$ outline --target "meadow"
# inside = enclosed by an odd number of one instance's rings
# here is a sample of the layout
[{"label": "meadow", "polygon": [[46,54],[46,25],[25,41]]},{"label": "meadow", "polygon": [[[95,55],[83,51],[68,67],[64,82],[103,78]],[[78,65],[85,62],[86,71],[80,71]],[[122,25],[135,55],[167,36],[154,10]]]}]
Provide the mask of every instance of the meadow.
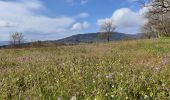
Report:
[{"label": "meadow", "polygon": [[160,38],[162,39],[142,40],[133,40],[116,42],[104,43],[99,43],[86,45],[66,46],[57,46],[34,48],[10,49],[0,49],[0,100],[71,100],[69,99],[76,100],[129,100],[170,100],[170,38]]}]

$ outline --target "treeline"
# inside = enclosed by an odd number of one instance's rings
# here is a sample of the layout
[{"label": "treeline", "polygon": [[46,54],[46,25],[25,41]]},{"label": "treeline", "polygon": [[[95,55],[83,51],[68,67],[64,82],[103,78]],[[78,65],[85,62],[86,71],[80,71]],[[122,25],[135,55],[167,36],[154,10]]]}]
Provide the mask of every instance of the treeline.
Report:
[{"label": "treeline", "polygon": [[0,46],[0,48],[10,48],[8,49],[13,48],[22,48],[33,47],[38,48],[36,47],[41,47],[56,46],[64,45],[66,44],[56,43],[55,43],[51,41],[40,41],[40,40],[28,42],[27,40],[26,42],[26,38],[22,32],[15,32],[11,34],[10,33],[9,40],[9,44],[7,45]]}]

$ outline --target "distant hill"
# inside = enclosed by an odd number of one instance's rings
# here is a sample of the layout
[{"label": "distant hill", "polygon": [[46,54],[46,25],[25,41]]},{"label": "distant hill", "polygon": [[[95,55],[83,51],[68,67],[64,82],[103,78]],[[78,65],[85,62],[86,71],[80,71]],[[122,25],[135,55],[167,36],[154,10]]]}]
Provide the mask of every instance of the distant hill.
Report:
[{"label": "distant hill", "polygon": [[[34,44],[36,46],[46,46],[55,44],[58,45],[63,45],[78,44],[94,43],[99,42],[105,42],[108,40],[100,38],[99,39],[99,35],[102,33],[88,33],[86,34],[82,34],[72,35],[72,36],[57,40],[42,41],[38,41],[34,43],[32,42],[23,43],[22,46],[22,47],[26,47],[31,45]],[[116,41],[125,40],[132,39],[136,39],[140,36],[136,35],[126,34],[122,33],[114,32],[112,33],[111,34],[110,41]],[[0,47],[7,47],[8,44],[9,46],[9,41],[0,41]]]},{"label": "distant hill", "polygon": [[[102,42],[106,41],[108,40],[99,38],[99,35],[102,33],[90,33],[86,34],[79,34],[75,35],[62,39],[55,41],[56,43],[71,44],[85,43],[89,43]],[[136,35],[127,34],[115,32],[114,32],[112,33],[111,34],[110,41],[118,41],[128,39],[135,39],[139,37]]]},{"label": "distant hill", "polygon": [[9,45],[10,42],[8,41],[0,41],[0,46],[7,45]]}]

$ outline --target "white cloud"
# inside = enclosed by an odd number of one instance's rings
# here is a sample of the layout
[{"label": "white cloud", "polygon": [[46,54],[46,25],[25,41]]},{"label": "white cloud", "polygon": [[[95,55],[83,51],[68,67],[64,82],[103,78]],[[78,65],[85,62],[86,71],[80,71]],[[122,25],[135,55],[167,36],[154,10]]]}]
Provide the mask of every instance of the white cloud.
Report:
[{"label": "white cloud", "polygon": [[76,16],[74,17],[77,18],[86,18],[90,16],[88,13],[81,13]]},{"label": "white cloud", "polygon": [[[38,38],[38,36],[41,36],[46,34],[53,35],[53,37],[55,33],[56,39],[58,38],[60,33],[66,34],[67,33],[71,33],[70,28],[76,22],[76,18],[74,17],[69,17],[65,16],[59,17],[50,17],[46,15],[42,14],[41,15],[42,10],[44,11],[48,10],[42,2],[39,1],[41,0],[21,0],[17,1],[0,1],[0,13],[1,11],[0,18],[0,41],[3,40],[8,40],[9,38],[9,34],[11,34],[13,32],[17,31],[25,33],[29,38],[28,40],[31,40],[35,36],[37,36],[37,39],[43,39],[42,37]],[[89,16],[85,13],[82,13],[78,15],[80,18]]]},{"label": "white cloud", "polygon": [[65,1],[73,5],[76,4],[80,4],[84,5],[84,4],[88,3],[88,0],[67,0]]},{"label": "white cloud", "polygon": [[37,9],[37,10],[41,9],[45,9],[45,6],[44,8],[43,3],[38,0],[29,0],[29,2],[25,0],[21,0],[20,2],[26,7],[31,9],[35,9],[33,10]]},{"label": "white cloud", "polygon": [[89,28],[90,24],[88,22],[85,22],[81,23],[75,23],[72,27],[71,29],[75,31],[79,31],[84,29]]},{"label": "white cloud", "polygon": [[121,9],[120,9],[114,12],[114,15],[113,13],[112,18],[115,22],[115,24],[121,27],[127,27],[142,26],[144,22],[144,21],[143,17],[139,14],[134,12],[127,8],[123,8]]},{"label": "white cloud", "polygon": [[[98,20],[97,24],[100,26],[104,24],[102,23],[109,22],[113,22],[113,19],[109,18],[104,18],[106,19],[102,19]],[[115,24],[114,22],[113,24]]]},{"label": "white cloud", "polygon": [[145,15],[148,11],[149,13],[150,7],[143,7],[143,8],[139,10],[139,14],[143,16],[145,16]]},{"label": "white cloud", "polygon": [[133,34],[139,32],[140,28],[143,26],[146,21],[146,20],[141,13],[145,13],[141,11],[143,10],[138,11],[140,12],[135,12],[131,10],[128,8],[122,8],[117,10],[116,10],[110,18],[103,19],[99,19],[98,21],[98,25],[100,25],[101,22],[109,20],[112,20],[117,27],[117,31],[120,31],[121,32]]},{"label": "white cloud", "polygon": [[6,21],[0,20],[0,27],[1,27],[7,28],[12,27],[16,25],[13,25]]}]

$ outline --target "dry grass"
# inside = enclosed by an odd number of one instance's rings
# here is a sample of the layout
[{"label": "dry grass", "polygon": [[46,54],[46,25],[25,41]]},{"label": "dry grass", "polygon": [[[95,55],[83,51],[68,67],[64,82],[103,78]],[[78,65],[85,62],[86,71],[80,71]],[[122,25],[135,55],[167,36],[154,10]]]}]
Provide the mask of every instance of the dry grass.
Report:
[{"label": "dry grass", "polygon": [[95,100],[93,99],[102,100],[117,99],[121,100],[144,99],[153,99],[164,100],[170,99],[170,39],[158,39],[154,40],[148,40],[126,41],[119,42],[113,43],[107,43],[87,45],[69,46],[58,47],[38,48],[32,48],[12,50],[13,49],[5,50],[0,50],[0,99],[24,99],[31,100],[33,99],[56,100],[60,98],[66,100],[71,98],[84,99]]}]

